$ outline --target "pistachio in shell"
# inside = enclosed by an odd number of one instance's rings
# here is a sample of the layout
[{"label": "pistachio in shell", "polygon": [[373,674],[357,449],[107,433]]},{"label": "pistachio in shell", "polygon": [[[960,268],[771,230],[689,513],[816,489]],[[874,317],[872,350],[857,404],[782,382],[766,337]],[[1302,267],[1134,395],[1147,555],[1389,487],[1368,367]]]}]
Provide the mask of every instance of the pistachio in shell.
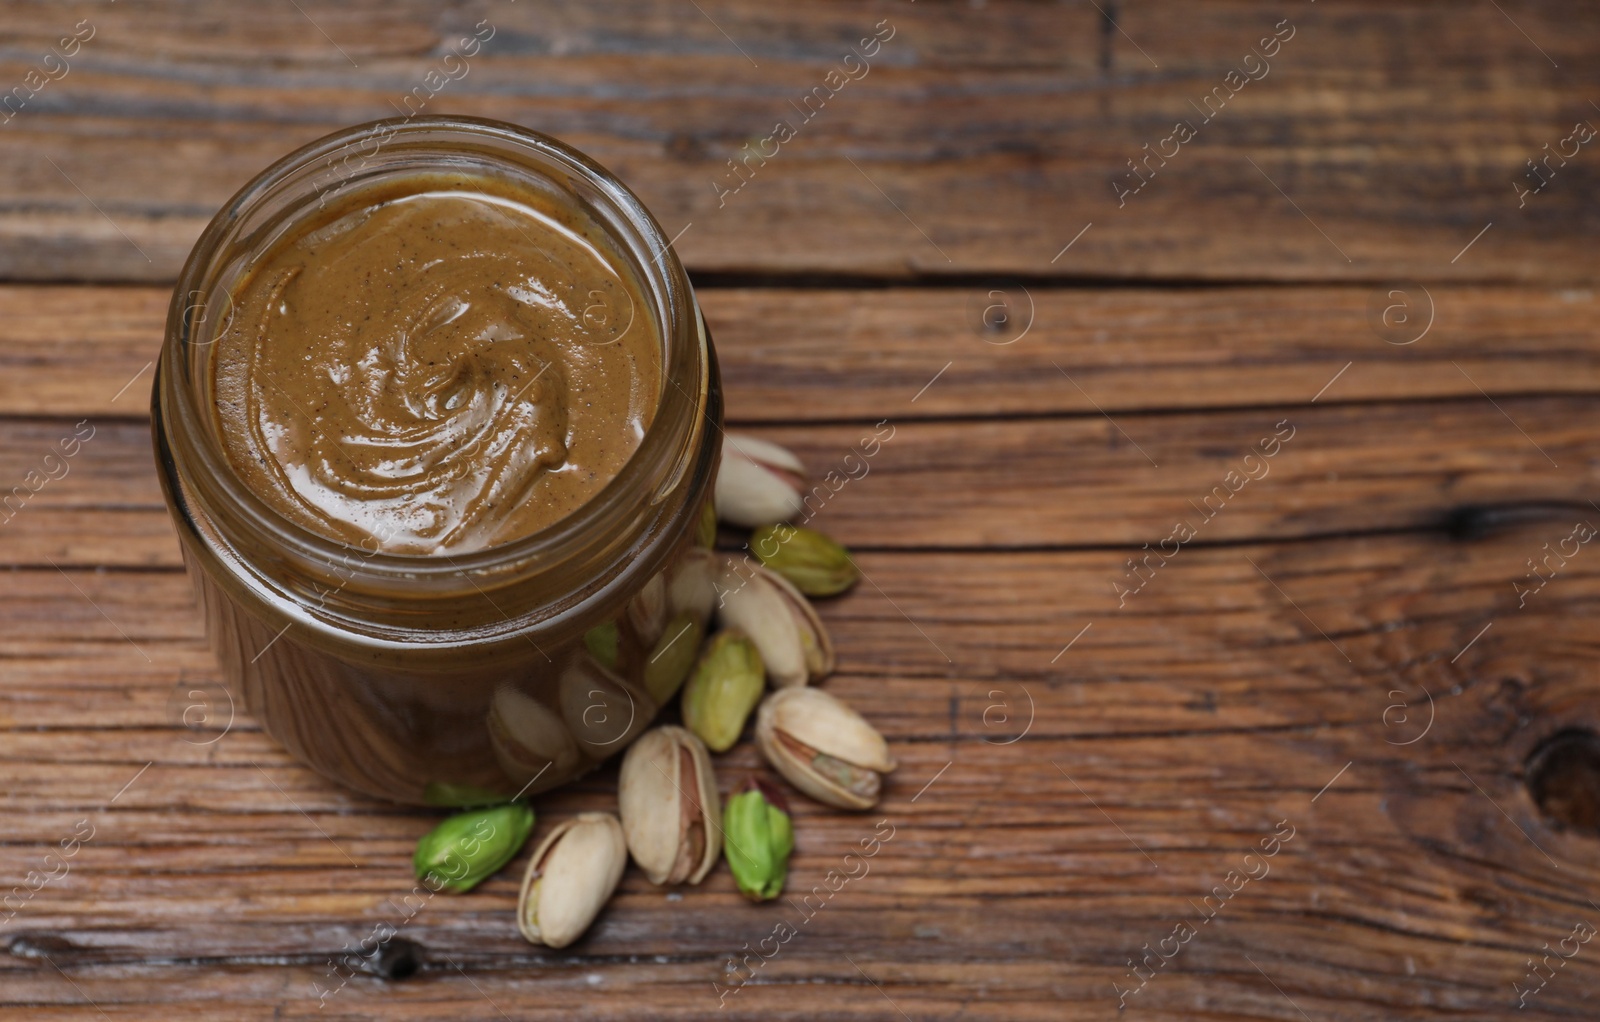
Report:
[{"label": "pistachio in shell", "polygon": [[725,567],[724,555],[699,547],[691,547],[683,552],[668,574],[666,603],[669,616],[688,613],[696,619],[703,629],[710,621],[718,596],[718,590]]},{"label": "pistachio in shell", "polygon": [[575,740],[560,715],[515,685],[507,683],[496,688],[486,722],[492,752],[501,768],[520,788],[548,770],[546,788],[570,776],[576,769],[582,758]]},{"label": "pistachio in shell", "polygon": [[619,675],[605,668],[591,657],[580,654],[573,657],[563,669],[559,681],[559,698],[563,721],[585,755],[595,759],[606,758],[647,727],[659,708],[650,697]]},{"label": "pistachio in shell", "polygon": [[721,809],[708,751],[698,737],[683,727],[667,725],[648,730],[629,747],[620,768],[618,800],[621,822],[628,849],[652,884],[700,883],[716,862],[721,844],[718,837]]},{"label": "pistachio in shell", "polygon": [[769,694],[758,709],[755,733],[757,745],[767,762],[800,791],[823,803],[849,809],[868,809],[879,800],[883,775],[897,768],[884,739],[858,713],[827,692],[813,687],[782,688]]},{"label": "pistachio in shell", "polygon": [[751,535],[749,547],[763,564],[789,581],[803,594],[810,597],[828,597],[847,591],[860,579],[860,573],[847,549],[821,532],[804,527],[779,523],[757,529]]},{"label": "pistachio in shell", "polygon": [[[665,572],[658,572],[643,587],[627,605],[627,618],[642,646],[652,644],[657,641],[669,617]],[[615,663],[606,665],[615,668]]]},{"label": "pistachio in shell", "polygon": [[805,485],[804,466],[793,453],[777,444],[740,433],[726,433],[713,497],[716,513],[724,521],[750,528],[788,520],[804,507],[801,492]]},{"label": "pistachio in shell", "polygon": [[718,617],[724,628],[737,629],[749,636],[759,650],[769,679],[775,687],[802,686],[831,674],[836,661],[831,637],[810,602],[786,579],[749,558],[728,560],[720,583],[722,590]]},{"label": "pistachio in shell", "polygon": [[518,930],[529,942],[556,948],[566,947],[578,939],[589,927],[617,887],[623,873],[628,854],[620,822],[610,813],[585,812],[556,826],[532,854],[524,878],[517,909]]}]

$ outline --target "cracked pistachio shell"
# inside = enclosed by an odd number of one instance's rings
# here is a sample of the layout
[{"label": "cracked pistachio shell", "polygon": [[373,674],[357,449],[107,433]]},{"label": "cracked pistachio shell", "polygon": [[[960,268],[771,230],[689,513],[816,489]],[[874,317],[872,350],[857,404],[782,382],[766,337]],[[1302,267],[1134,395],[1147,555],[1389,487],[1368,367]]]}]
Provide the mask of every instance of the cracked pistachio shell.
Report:
[{"label": "cracked pistachio shell", "polygon": [[803,594],[813,597],[833,596],[846,591],[858,581],[860,574],[847,549],[827,536],[815,530],[781,523],[756,529],[750,539],[749,548],[763,564],[789,581]]},{"label": "cracked pistachio shell", "polygon": [[706,645],[683,693],[681,706],[684,723],[714,752],[725,752],[736,743],[751,712],[759,701],[765,688],[762,659],[753,642],[737,629],[718,632]]},{"label": "cracked pistachio shell", "polygon": [[522,847],[534,825],[534,812],[519,802],[486,809],[469,810],[448,817],[419,841],[413,859],[414,871],[418,879],[449,893],[465,893],[503,868]]},{"label": "cracked pistachio shell", "polygon": [[556,948],[569,946],[586,931],[614,892],[626,865],[627,851],[622,829],[617,819],[609,813],[586,812],[555,827],[536,849],[525,872],[517,910],[518,929],[529,942]]},{"label": "cracked pistachio shell", "polygon": [[724,567],[724,557],[710,550],[696,547],[685,551],[671,570],[667,585],[667,608],[670,615],[691,614],[703,629],[709,621],[717,601],[717,590]]},{"label": "cracked pistachio shell", "polygon": [[703,626],[690,612],[682,612],[669,621],[659,641],[648,657],[643,669],[643,682],[647,692],[658,705],[665,705],[677,692],[693,668],[702,641]]},{"label": "cracked pistachio shell", "polygon": [[758,709],[755,731],[757,745],[768,763],[804,794],[827,804],[850,809],[868,809],[880,799],[882,776],[897,767],[883,738],[859,714],[825,691],[807,686],[773,691]]},{"label": "cracked pistachio shell", "polygon": [[556,712],[512,684],[506,683],[496,689],[486,721],[492,751],[502,770],[520,786],[528,783],[543,771],[551,770],[551,777],[559,779],[570,775],[576,768],[581,758],[577,745],[563,720]]},{"label": "cracked pistachio shell", "polygon": [[618,802],[624,836],[632,857],[653,884],[699,883],[715,864],[721,845],[717,832],[721,811],[709,754],[700,739],[684,728],[668,725],[649,730],[630,746],[621,764]]},{"label": "cracked pistachio shell", "polygon": [[743,434],[727,432],[713,498],[717,515],[724,521],[751,528],[788,520],[803,508],[802,491],[805,484],[804,468],[797,457],[781,446]]},{"label": "cracked pistachio shell", "polygon": [[566,726],[584,754],[591,758],[604,758],[618,750],[648,725],[657,712],[657,706],[650,697],[588,656],[578,655],[563,669],[559,683],[559,703]]},{"label": "cracked pistachio shell", "polygon": [[758,647],[769,678],[776,688],[802,686],[831,674],[835,664],[834,648],[825,626],[805,596],[784,578],[748,558],[729,560],[720,584],[722,589],[718,618],[725,628],[742,630]]}]

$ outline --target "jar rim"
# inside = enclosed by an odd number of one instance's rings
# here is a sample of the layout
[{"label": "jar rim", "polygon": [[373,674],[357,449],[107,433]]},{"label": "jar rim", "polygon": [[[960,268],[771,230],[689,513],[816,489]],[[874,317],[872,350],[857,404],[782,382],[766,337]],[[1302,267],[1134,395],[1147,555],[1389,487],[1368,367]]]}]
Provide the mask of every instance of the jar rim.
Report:
[{"label": "jar rim", "polygon": [[[194,245],[174,290],[152,401],[162,473],[181,475],[231,547],[238,535],[268,536],[303,565],[348,565],[355,550],[364,583],[391,592],[396,585],[532,570],[571,559],[580,550],[600,557],[644,510],[659,502],[686,473],[694,470],[695,450],[715,395],[710,352],[688,277],[659,224],[636,195],[609,170],[556,138],[500,120],[446,115],[391,118],[340,129],[289,153],[255,176],[222,207]],[[375,551],[318,533],[284,515],[248,488],[229,462],[192,375],[195,311],[204,311],[225,253],[245,239],[245,219],[288,191],[306,201],[303,189],[344,153],[372,149],[374,159],[386,146],[393,156],[470,152],[481,159],[504,161],[520,173],[541,175],[568,194],[576,184],[605,200],[607,218],[600,221],[661,311],[662,363],[656,411],[634,451],[615,476],[572,513],[533,533],[466,552],[404,553]],[[165,448],[175,427],[200,440],[193,446],[200,471],[182,471]],[[293,224],[299,214],[292,212],[272,223]]]}]

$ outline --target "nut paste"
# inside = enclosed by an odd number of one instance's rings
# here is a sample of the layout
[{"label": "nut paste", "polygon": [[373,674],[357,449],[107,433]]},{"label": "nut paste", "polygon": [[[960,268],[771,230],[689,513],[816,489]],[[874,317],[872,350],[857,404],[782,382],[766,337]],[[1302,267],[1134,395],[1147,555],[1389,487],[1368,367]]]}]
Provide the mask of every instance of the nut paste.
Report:
[{"label": "nut paste", "polygon": [[534,190],[480,175],[428,173],[356,190],[275,242],[234,292],[233,313],[212,354],[218,428],[228,460],[250,490],[289,520],[328,538],[396,554],[446,554],[481,549],[534,533],[578,510],[614,477],[637,447],[659,404],[661,346],[637,283],[598,228],[571,207],[559,210]]}]

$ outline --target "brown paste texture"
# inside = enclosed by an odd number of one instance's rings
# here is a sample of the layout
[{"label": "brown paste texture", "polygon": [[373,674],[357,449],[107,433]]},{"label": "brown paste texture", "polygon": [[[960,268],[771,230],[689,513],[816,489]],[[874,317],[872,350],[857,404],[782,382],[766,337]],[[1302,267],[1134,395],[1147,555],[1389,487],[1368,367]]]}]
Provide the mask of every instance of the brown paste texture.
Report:
[{"label": "brown paste texture", "polygon": [[638,285],[597,225],[526,187],[468,175],[429,175],[359,192],[278,240],[234,291],[232,313],[211,354],[218,432],[229,461],[246,486],[282,515],[329,538],[389,553],[444,554],[480,549],[530,535],[577,511],[622,469],[651,422],[659,397],[662,342]]}]

